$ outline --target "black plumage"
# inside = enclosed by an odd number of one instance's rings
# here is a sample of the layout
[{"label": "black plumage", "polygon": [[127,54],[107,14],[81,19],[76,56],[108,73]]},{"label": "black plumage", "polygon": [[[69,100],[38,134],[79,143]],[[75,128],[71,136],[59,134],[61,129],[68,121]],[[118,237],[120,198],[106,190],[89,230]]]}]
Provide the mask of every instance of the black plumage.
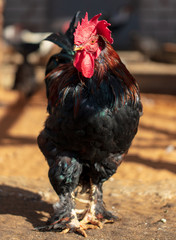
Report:
[{"label": "black plumage", "polygon": [[[69,30],[65,35],[55,34],[48,38],[63,48],[60,54],[54,55],[50,60],[47,66],[45,79],[47,92],[49,115],[45,123],[45,127],[38,137],[38,143],[41,150],[48,162],[49,166],[49,177],[52,185],[61,200],[55,207],[55,214],[49,221],[47,226],[41,229],[47,230],[56,229],[67,231],[71,229],[80,232],[85,235],[84,229],[95,227],[93,225],[100,227],[102,222],[115,220],[117,218],[113,214],[106,210],[103,201],[102,185],[107,180],[115,173],[122,160],[123,156],[126,154],[137,131],[140,116],[142,112],[142,107],[140,99],[138,85],[121,61],[117,54],[106,40],[102,39],[104,47],[100,55],[96,60],[94,74],[91,78],[86,78],[81,75],[73,65],[74,54],[73,47],[73,39],[72,37],[75,27],[76,16],[70,26]],[[90,190],[90,205],[85,213],[81,215],[81,221],[79,222],[75,211],[74,192],[78,185],[82,186],[84,191]]]}]

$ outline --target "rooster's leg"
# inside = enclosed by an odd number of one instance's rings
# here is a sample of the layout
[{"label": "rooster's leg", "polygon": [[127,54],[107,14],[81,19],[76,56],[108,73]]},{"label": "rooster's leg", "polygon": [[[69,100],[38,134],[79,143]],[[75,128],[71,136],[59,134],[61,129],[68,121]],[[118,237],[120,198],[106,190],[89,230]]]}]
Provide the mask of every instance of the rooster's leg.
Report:
[{"label": "rooster's leg", "polygon": [[86,213],[80,223],[89,226],[89,224],[94,225],[100,228],[102,228],[103,224],[106,223],[111,223],[118,219],[117,218],[116,216],[115,216],[110,212],[105,209],[102,196],[103,196],[102,191],[102,185],[97,186],[97,185],[92,184],[92,181],[91,183],[90,202],[89,206]]},{"label": "rooster's leg", "polygon": [[75,231],[80,233],[85,236],[87,235],[84,230],[84,226],[81,225],[77,218],[75,210],[75,206],[73,193],[78,184],[80,175],[82,171],[82,166],[79,162],[74,154],[69,152],[59,152],[52,140],[44,130],[38,137],[38,143],[40,148],[47,160],[50,168],[49,171],[49,178],[52,185],[54,189],[59,196],[60,200],[54,207],[54,214],[48,222],[46,226],[37,228],[42,231],[55,230],[66,232],[71,231]]},{"label": "rooster's leg", "polygon": [[90,204],[86,213],[81,222],[85,224],[86,222],[89,223],[94,224],[100,227],[102,227],[103,222],[104,223],[113,222],[119,218],[115,216],[110,212],[106,210],[103,200],[103,194],[102,187],[103,183],[111,177],[116,171],[122,160],[123,155],[115,155],[111,154],[108,158],[101,161],[101,163],[96,163],[96,164],[92,169],[90,179],[90,184],[91,188],[90,193]]}]

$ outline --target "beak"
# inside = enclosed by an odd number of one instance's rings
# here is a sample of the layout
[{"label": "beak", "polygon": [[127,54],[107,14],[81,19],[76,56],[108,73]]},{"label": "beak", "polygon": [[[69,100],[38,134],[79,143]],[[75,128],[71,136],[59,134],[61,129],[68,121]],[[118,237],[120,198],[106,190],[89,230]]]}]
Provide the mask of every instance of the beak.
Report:
[{"label": "beak", "polygon": [[73,49],[75,52],[83,49],[84,47],[81,45],[77,46],[79,45],[74,45],[74,48]]}]

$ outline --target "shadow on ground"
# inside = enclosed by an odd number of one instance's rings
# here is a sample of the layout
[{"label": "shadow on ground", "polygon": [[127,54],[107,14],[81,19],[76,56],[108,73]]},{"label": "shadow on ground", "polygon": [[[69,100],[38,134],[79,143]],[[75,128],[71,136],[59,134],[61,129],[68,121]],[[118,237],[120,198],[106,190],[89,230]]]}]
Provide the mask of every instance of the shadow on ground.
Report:
[{"label": "shadow on ground", "polygon": [[[36,193],[18,187],[14,187],[5,185],[0,185],[0,214],[8,214],[12,215],[25,217],[25,219],[33,225],[33,227],[41,226],[45,224],[46,220],[41,220],[47,216],[43,213],[50,214],[52,211],[52,205],[42,200],[40,195]],[[41,212],[44,211],[46,212]]]},{"label": "shadow on ground", "polygon": [[162,162],[158,161],[154,161],[149,159],[143,158],[137,155],[127,155],[125,159],[126,162],[132,162],[142,164],[146,166],[150,167],[157,170],[167,170],[175,174],[176,174],[176,164],[170,163],[166,161],[164,162],[163,160]]}]

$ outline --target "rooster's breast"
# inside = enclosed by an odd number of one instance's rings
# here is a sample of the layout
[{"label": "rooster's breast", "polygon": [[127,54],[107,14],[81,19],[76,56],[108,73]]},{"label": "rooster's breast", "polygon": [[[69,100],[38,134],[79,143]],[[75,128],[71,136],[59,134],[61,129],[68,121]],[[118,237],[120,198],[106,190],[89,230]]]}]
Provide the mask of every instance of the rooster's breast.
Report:
[{"label": "rooster's breast", "polygon": [[73,113],[74,109],[74,104],[72,98],[72,104],[69,100],[67,105],[66,103],[68,99],[65,102],[65,106],[61,108],[54,114],[49,117],[46,122],[46,127],[48,132],[52,137],[55,143],[60,151],[73,151],[79,154],[80,157],[87,161],[92,159],[96,160],[108,157],[111,153],[120,155],[124,153],[128,150],[133,139],[137,131],[139,119],[139,106],[129,103],[127,103],[118,108],[114,108],[105,106],[100,108],[95,104],[86,100],[82,100],[83,104],[80,104],[78,113],[75,117]]}]

